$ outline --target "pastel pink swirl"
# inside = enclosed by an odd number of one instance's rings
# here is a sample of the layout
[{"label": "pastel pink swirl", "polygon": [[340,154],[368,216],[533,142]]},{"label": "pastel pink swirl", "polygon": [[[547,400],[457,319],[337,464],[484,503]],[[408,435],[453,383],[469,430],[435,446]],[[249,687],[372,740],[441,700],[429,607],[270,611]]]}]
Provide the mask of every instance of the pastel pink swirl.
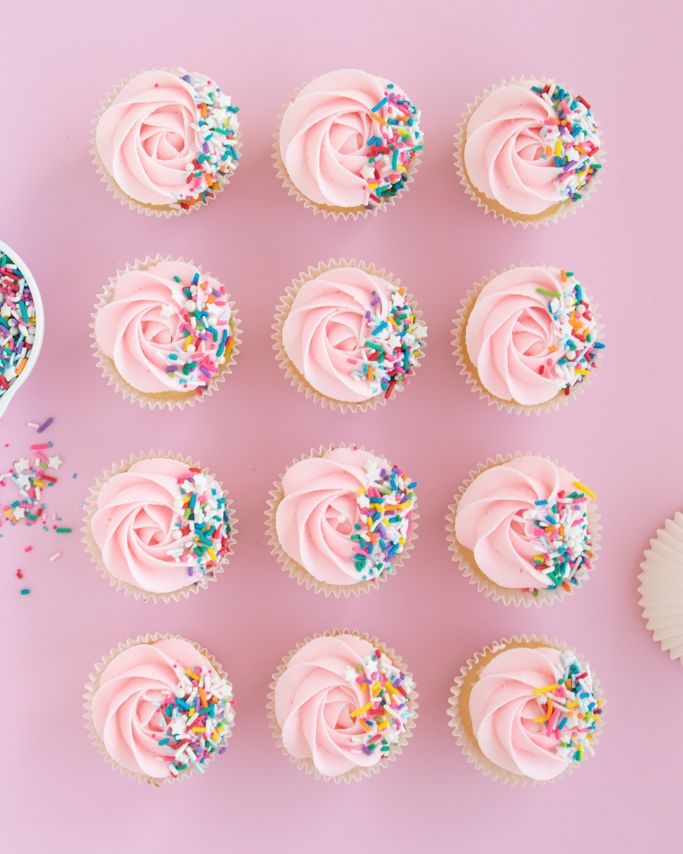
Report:
[{"label": "pastel pink swirl", "polygon": [[535,568],[534,556],[539,552],[538,540],[534,533],[535,521],[522,519],[522,514],[530,510],[536,510],[535,501],[546,500],[552,505],[560,491],[572,492],[575,479],[570,472],[541,457],[523,456],[485,470],[471,482],[459,500],[455,520],[455,534],[458,541],[473,553],[477,567],[495,583],[505,588],[524,589],[542,589],[552,585],[548,574]]},{"label": "pastel pink swirl", "polygon": [[[185,330],[189,322],[183,288],[189,288],[199,270],[189,263],[174,260],[158,262],[144,269],[136,269],[125,272],[114,283],[109,301],[98,310],[95,320],[95,339],[102,355],[112,360],[117,371],[130,386],[143,393],[190,392],[205,388],[226,357],[220,355],[221,341],[208,334],[194,344],[196,361],[207,367],[208,374],[197,370],[186,375],[181,372],[168,373],[173,359],[185,361]],[[217,290],[223,287],[215,279],[202,275],[202,281]],[[222,324],[229,321],[229,308],[226,303]]]},{"label": "pastel pink swirl", "polygon": [[544,697],[533,694],[534,690],[554,684],[563,671],[561,652],[555,648],[540,647],[534,648],[516,647],[506,649],[499,653],[482,668],[472,689],[469,700],[469,708],[473,730],[480,749],[489,760],[506,771],[538,781],[550,780],[562,773],[571,762],[571,758],[557,754],[558,741],[556,737],[547,734],[546,724],[534,721],[545,713]]},{"label": "pastel pink swirl", "polygon": [[[320,393],[335,400],[346,402],[359,402],[371,399],[375,395],[368,381],[354,375],[363,359],[365,343],[368,337],[366,313],[371,311],[386,317],[391,308],[391,285],[385,280],[354,266],[340,266],[331,269],[303,283],[299,288],[283,325],[282,334],[284,348],[288,357],[307,382]],[[379,300],[378,304],[373,306],[373,300]]]},{"label": "pastel pink swirl", "polygon": [[216,674],[211,664],[190,642],[177,638],[170,638],[135,644],[118,653],[106,666],[99,676],[99,683],[93,697],[91,712],[94,727],[110,757],[121,766],[134,773],[160,780],[170,775],[168,757],[174,757],[168,748],[158,743],[168,727],[158,707],[174,694],[179,682],[179,672],[201,666],[203,673]]},{"label": "pastel pink swirl", "polygon": [[368,641],[349,634],[320,637],[310,641],[292,656],[275,686],[274,704],[276,721],[281,729],[281,736],[284,748],[296,759],[311,761],[314,768],[322,775],[332,777],[342,775],[358,766],[371,767],[381,760],[381,753],[364,754],[355,740],[366,732],[357,718],[352,717],[350,713],[366,705],[365,696],[357,683],[347,681],[346,675],[350,668],[354,669],[373,653],[373,646]]},{"label": "pastel pink swirl", "polygon": [[102,564],[106,571],[121,581],[153,593],[168,593],[196,584],[198,577],[189,574],[187,566],[170,554],[191,541],[191,535],[178,539],[174,536],[181,497],[177,479],[189,472],[189,466],[183,462],[168,458],[146,458],[133,463],[127,471],[112,476],[101,486],[96,501],[96,509],[90,520],[90,530],[100,553]]},{"label": "pastel pink swirl", "polygon": [[470,181],[480,193],[511,211],[522,215],[533,215],[541,213],[564,199],[558,180],[563,171],[555,166],[552,158],[543,159],[545,143],[541,136],[545,120],[556,118],[552,107],[530,89],[538,81],[525,81],[501,86],[490,92],[476,108],[467,123],[464,150],[464,163]]},{"label": "pastel pink swirl", "polygon": [[320,455],[295,462],[285,473],[281,482],[283,496],[276,510],[276,532],[281,546],[291,559],[320,581],[334,585],[352,585],[358,583],[358,573],[353,562],[354,543],[350,538],[359,519],[358,500],[359,489],[368,487],[368,463],[375,459],[363,449],[337,448]]},{"label": "pastel pink swirl", "polygon": [[552,267],[530,266],[510,269],[496,276],[482,288],[467,321],[466,342],[467,353],[484,388],[499,399],[526,405],[535,405],[549,401],[559,394],[566,381],[554,371],[543,371],[549,357],[555,362],[558,351],[564,349],[564,338],[559,327],[548,311],[548,294],[539,294],[538,289],[562,294],[564,287],[560,269]]},{"label": "pastel pink swirl", "polygon": [[381,129],[371,109],[383,99],[387,81],[362,71],[346,69],[323,74],[303,88],[290,103],[284,112],[279,133],[279,147],[280,157],[290,179],[303,195],[316,204],[345,208],[357,208],[365,205],[368,198],[368,183],[360,172],[368,165],[367,140],[376,135],[381,135]]}]

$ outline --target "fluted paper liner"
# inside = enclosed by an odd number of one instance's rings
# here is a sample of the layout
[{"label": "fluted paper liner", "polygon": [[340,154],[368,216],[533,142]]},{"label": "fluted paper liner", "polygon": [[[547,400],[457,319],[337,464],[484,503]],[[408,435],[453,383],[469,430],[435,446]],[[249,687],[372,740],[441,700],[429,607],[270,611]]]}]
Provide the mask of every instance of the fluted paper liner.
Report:
[{"label": "fluted paper liner", "polygon": [[320,446],[317,450],[313,449],[308,453],[303,453],[292,461],[279,475],[270,491],[265,514],[266,518],[266,531],[271,551],[283,568],[298,584],[322,593],[326,596],[344,597],[357,596],[364,592],[376,589],[383,582],[394,575],[399,567],[415,546],[419,515],[413,510],[411,514],[410,528],[403,551],[395,556],[392,560],[390,572],[384,571],[378,577],[348,585],[333,585],[317,579],[302,566],[290,557],[281,546],[276,529],[276,511],[283,497],[281,481],[287,471],[298,462],[314,457],[320,457],[337,448],[351,448],[365,451],[390,465],[390,461],[383,456],[356,444],[335,443],[327,446]]},{"label": "fluted paper liner", "polygon": [[[136,773],[118,763],[108,752],[94,725],[92,710],[93,699],[99,687],[102,672],[119,654],[131,647],[143,644],[153,644],[159,640],[175,639],[184,641],[190,644],[207,659],[220,678],[232,683],[223,667],[210,652],[199,644],[180,635],[164,633],[150,633],[132,638],[120,643],[95,664],[86,684],[83,696],[85,725],[88,736],[106,763],[126,777],[158,788],[162,786],[184,780],[198,773],[193,765],[176,776],[170,775],[164,778],[154,778],[142,773]],[[234,725],[234,721],[221,740],[221,746],[225,746],[232,735]],[[208,759],[206,764],[214,762],[215,754]]]},{"label": "fluted paper liner", "polygon": [[333,637],[341,635],[350,635],[367,641],[387,655],[396,667],[409,678],[413,679],[412,673],[406,669],[403,661],[392,649],[366,634],[353,630],[343,629],[316,633],[302,641],[282,659],[274,674],[270,683],[266,707],[269,725],[274,738],[283,755],[300,769],[320,780],[337,783],[347,783],[356,782],[377,773],[400,756],[415,727],[418,716],[418,693],[414,688],[410,696],[412,703],[412,717],[407,721],[405,730],[385,758],[376,764],[368,767],[358,766],[343,774],[332,777],[320,773],[314,766],[312,759],[298,759],[289,753],[282,742],[281,729],[275,716],[275,690],[277,682],[287,668],[291,658],[311,641],[321,637]]},{"label": "fluted paper liner", "polygon": [[[155,602],[176,602],[206,588],[208,584],[215,581],[229,563],[234,551],[238,524],[232,500],[223,485],[210,471],[190,458],[180,454],[166,451],[151,452],[134,454],[103,473],[90,488],[83,505],[84,511],[82,533],[82,539],[92,563],[101,574],[118,590],[138,600]],[[100,550],[91,532],[91,519],[97,509],[97,499],[102,488],[113,476],[128,471],[132,465],[142,460],[158,458],[173,459],[200,470],[214,478],[225,496],[231,530],[228,542],[228,550],[224,553],[215,569],[192,584],[169,593],[161,593],[149,591],[122,580],[110,573],[104,565]]]},{"label": "fluted paper liner", "polygon": [[167,219],[188,214],[204,207],[218,196],[226,187],[239,165],[242,152],[241,129],[237,132],[234,144],[238,157],[232,169],[225,175],[218,178],[219,186],[207,202],[197,202],[184,208],[177,202],[161,205],[148,204],[137,200],[125,193],[103,164],[97,150],[96,139],[96,129],[102,115],[110,107],[121,90],[133,79],[143,73],[154,70],[181,75],[181,69],[163,67],[155,69],[142,69],[135,74],[121,80],[103,100],[94,117],[91,131],[90,154],[100,181],[105,184],[106,188],[123,206],[148,216]]},{"label": "fluted paper liner", "polygon": [[[606,702],[601,688],[587,660],[576,652],[573,647],[545,636],[522,635],[502,639],[487,646],[473,655],[461,668],[451,688],[448,704],[449,725],[468,762],[473,765],[486,776],[494,780],[516,786],[538,786],[553,783],[565,777],[574,770],[574,767],[585,762],[570,761],[565,770],[550,780],[535,780],[520,774],[514,774],[497,765],[487,758],[479,747],[472,725],[469,709],[469,699],[472,688],[477,681],[482,668],[501,652],[509,648],[522,647],[534,648],[539,647],[553,648],[564,652],[568,650],[573,652],[577,657],[591,672],[594,692],[600,699],[603,708]],[[604,727],[604,713],[597,722],[591,743],[595,748]]]},{"label": "fluted paper liner", "polygon": [[[470,289],[462,300],[452,326],[452,345],[457,364],[468,385],[483,400],[500,411],[511,413],[528,415],[545,413],[559,410],[582,393],[595,372],[595,367],[579,382],[572,387],[568,395],[561,390],[550,400],[536,404],[522,404],[512,400],[505,400],[497,397],[487,390],[481,381],[476,367],[469,357],[466,344],[466,332],[469,319],[480,293],[489,282],[506,272],[523,267],[549,267],[547,264],[533,262],[528,264],[524,263],[512,264],[497,272],[493,271]],[[605,332],[597,304],[590,292],[591,309],[596,327],[596,337]]]},{"label": "fluted paper liner", "polygon": [[484,471],[504,464],[524,456],[532,456],[547,460],[557,466],[564,468],[559,462],[545,455],[532,452],[518,452],[507,455],[497,455],[495,459],[489,458],[470,473],[460,486],[448,508],[446,519],[446,527],[448,546],[453,560],[457,562],[465,578],[481,592],[495,601],[502,601],[505,605],[526,606],[540,606],[553,603],[571,595],[585,584],[595,571],[595,566],[601,546],[601,533],[602,527],[596,501],[589,500],[587,512],[588,516],[588,525],[591,536],[592,568],[588,570],[584,580],[566,590],[562,587],[538,589],[537,594],[517,588],[506,588],[494,582],[476,564],[473,553],[459,542],[455,534],[455,521],[459,503],[465,491]]},{"label": "fluted paper liner", "polygon": [[[389,402],[382,392],[367,400],[358,402],[340,401],[326,396],[311,385],[290,359],[284,347],[282,333],[284,324],[297,294],[303,284],[333,269],[346,266],[355,267],[371,275],[384,279],[395,289],[401,288],[400,281],[382,268],[353,259],[341,258],[337,260],[333,259],[310,268],[291,283],[281,298],[276,310],[272,339],[277,361],[292,385],[311,399],[325,407],[344,413],[366,411]],[[404,382],[395,384],[392,399],[409,385],[423,360],[427,342],[427,329],[413,295],[406,290],[405,299],[413,310],[416,322],[424,326],[425,332],[411,376]]]},{"label": "fluted paper liner", "polygon": [[154,393],[143,392],[135,388],[124,379],[116,368],[114,360],[104,356],[99,347],[96,337],[95,328],[96,318],[100,310],[111,301],[115,284],[124,273],[137,270],[146,270],[159,263],[166,262],[186,263],[194,267],[204,276],[222,281],[191,260],[187,261],[179,257],[157,255],[153,258],[148,256],[143,261],[137,260],[127,264],[124,270],[118,270],[99,295],[91,317],[90,330],[91,348],[101,373],[109,385],[125,399],[151,409],[163,409],[172,410],[194,405],[212,396],[232,372],[239,352],[241,325],[238,313],[232,300],[228,295],[227,300],[231,313],[229,324],[233,341],[228,358],[212,378],[207,387],[200,390],[182,391],[169,391]]},{"label": "fluted paper liner", "polygon": [[277,118],[276,130],[273,136],[273,149],[272,158],[278,179],[287,191],[289,196],[293,196],[308,209],[327,218],[346,220],[356,220],[370,216],[374,216],[381,210],[385,210],[394,206],[396,200],[407,193],[416,173],[421,160],[420,152],[415,152],[408,170],[407,179],[399,193],[388,198],[380,204],[372,207],[360,206],[353,208],[336,207],[317,203],[305,196],[292,181],[281,158],[279,140],[282,120],[287,109],[305,87],[314,81],[317,77],[296,90],[283,107]]},{"label": "fluted paper liner", "polygon": [[[531,75],[504,79],[500,84],[490,86],[472,102],[468,103],[461,117],[455,137],[454,157],[456,170],[461,183],[470,199],[487,214],[525,228],[551,224],[582,207],[594,192],[601,180],[602,169],[592,178],[588,186],[582,190],[582,198],[576,201],[564,200],[552,206],[539,214],[529,215],[515,213],[481,193],[471,182],[464,163],[464,151],[467,127],[473,114],[483,101],[496,89],[518,83],[524,83],[530,80],[551,80],[555,78]],[[601,146],[595,160],[604,166],[606,159],[606,152],[602,141]],[[602,126],[600,126],[601,139],[605,139]]]},{"label": "fluted paper liner", "polygon": [[653,633],[653,638],[671,658],[683,664],[683,512],[677,511],[672,518],[665,520],[663,528],[658,529],[643,557],[640,567],[642,571],[639,575],[639,601],[647,629]]}]

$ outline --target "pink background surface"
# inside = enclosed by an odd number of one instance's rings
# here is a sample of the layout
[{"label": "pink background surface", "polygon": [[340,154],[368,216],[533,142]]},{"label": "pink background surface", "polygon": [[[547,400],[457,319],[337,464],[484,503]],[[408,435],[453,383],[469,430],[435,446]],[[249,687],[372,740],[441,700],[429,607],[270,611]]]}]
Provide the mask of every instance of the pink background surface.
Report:
[{"label": "pink background surface", "polygon": [[[90,566],[78,538],[4,527],[0,546],[0,640],[5,651],[1,807],[6,850],[90,852],[207,850],[308,852],[361,850],[520,851],[547,843],[552,851],[680,849],[679,779],[683,747],[681,667],[662,654],[644,628],[636,598],[640,555],[659,524],[681,506],[680,325],[683,303],[675,216],[680,206],[671,178],[681,118],[671,102],[679,14],[674,3],[597,3],[577,8],[536,3],[367,3],[354,9],[297,0],[282,4],[144,3],[121,0],[103,13],[96,4],[8,4],[3,16],[0,235],[28,261],[45,297],[48,325],[42,360],[0,425],[0,463],[9,463],[35,438],[25,421],[56,417],[47,435],[65,458],[62,481],[50,492],[50,506],[78,529],[83,495],[97,474],[131,452],[160,447],[191,454],[213,469],[232,491],[241,524],[236,556],[227,573],[211,590],[169,607],[137,603],[114,591]],[[533,449],[557,457],[598,492],[604,524],[604,549],[594,578],[580,594],[551,609],[515,610],[486,600],[465,582],[447,554],[443,519],[450,497],[466,473],[488,455]],[[489,641],[517,632],[548,633],[573,643],[592,663],[609,696],[606,730],[596,758],[557,787],[518,790],[491,783],[467,765],[447,727],[446,705],[451,679],[467,657]],[[359,441],[399,462],[420,481],[420,539],[410,561],[380,591],[349,601],[327,600],[294,585],[270,557],[263,531],[263,507],[273,478],[295,455],[329,441]],[[347,417],[322,410],[286,385],[272,355],[269,329],[277,297],[301,269],[333,256],[359,257],[392,270],[416,295],[431,332],[425,363],[408,391],[376,413]],[[236,372],[211,401],[181,414],[152,413],[126,403],[100,380],[88,347],[88,322],[96,294],[112,273],[130,260],[159,252],[193,258],[226,281],[244,320],[244,341]],[[157,791],[133,783],[108,768],[86,739],[81,718],[81,687],[94,661],[119,641],[147,631],[178,632],[204,643],[226,665],[238,696],[237,728],[227,754],[201,779]],[[491,270],[528,259],[573,268],[596,298],[606,319],[608,348],[591,386],[561,414],[530,418],[501,415],[478,400],[457,373],[450,347],[450,322],[466,289]],[[330,786],[301,774],[275,749],[263,710],[269,677],[284,653],[314,631],[346,626],[370,632],[396,648],[414,670],[421,696],[421,717],[413,740],[401,760],[360,786]],[[452,134],[466,101],[502,77],[538,71],[578,89],[592,101],[608,138],[609,161],[604,182],[587,208],[550,229],[522,231],[494,221],[468,202],[452,168]],[[291,90],[320,72],[351,65],[395,77],[422,108],[427,149],[416,183],[395,209],[368,222],[334,224],[305,211],[278,186],[269,158],[274,119]],[[149,220],[123,208],[97,183],[88,152],[91,116],[112,84],[143,67],[177,64],[212,73],[240,104],[246,153],[230,188],[207,209],[176,221]],[[24,567],[31,596],[20,598],[16,567]]]}]

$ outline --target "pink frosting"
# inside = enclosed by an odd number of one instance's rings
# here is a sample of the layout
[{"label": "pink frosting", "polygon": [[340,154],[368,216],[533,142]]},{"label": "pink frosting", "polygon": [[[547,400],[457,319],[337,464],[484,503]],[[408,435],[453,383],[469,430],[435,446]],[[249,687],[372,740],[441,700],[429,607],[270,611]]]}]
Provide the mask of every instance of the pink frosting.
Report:
[{"label": "pink frosting", "polygon": [[526,405],[535,405],[549,401],[558,395],[567,381],[560,371],[547,369],[548,359],[554,364],[567,336],[567,330],[553,319],[548,309],[549,296],[538,292],[538,288],[561,294],[565,288],[559,268],[551,267],[530,266],[510,269],[496,276],[483,287],[467,320],[466,337],[467,352],[482,384],[491,394],[500,399]]},{"label": "pink frosting", "polygon": [[[322,394],[335,400],[347,402],[362,402],[377,395],[371,383],[354,375],[364,356],[364,346],[368,336],[366,313],[370,311],[385,316],[390,312],[392,287],[387,281],[354,266],[342,266],[333,268],[303,283],[298,290],[282,330],[283,345],[288,357],[310,385]],[[373,299],[379,299],[379,305],[372,306]]]},{"label": "pink frosting", "polygon": [[366,705],[365,696],[356,681],[347,681],[347,674],[374,653],[373,645],[366,640],[346,634],[344,635],[319,637],[309,642],[291,657],[284,672],[277,681],[274,700],[276,721],[281,729],[281,737],[285,749],[296,759],[311,761],[314,768],[322,775],[332,777],[342,775],[356,767],[370,767],[380,762],[382,754],[376,751],[368,755],[360,750],[356,740],[366,732],[357,718],[352,717],[350,713]]},{"label": "pink frosting", "polygon": [[568,471],[541,457],[523,456],[485,470],[474,479],[460,498],[455,519],[455,534],[459,542],[473,553],[478,568],[495,583],[505,588],[528,589],[546,588],[551,585],[546,572],[535,569],[534,558],[539,552],[539,542],[533,531],[535,526],[533,519],[524,519],[523,514],[536,510],[535,501],[547,499],[552,506],[561,490],[572,492],[575,479]]},{"label": "pink frosting", "polygon": [[190,575],[186,565],[173,556],[187,543],[191,542],[191,534],[177,540],[174,536],[181,497],[177,478],[188,473],[189,467],[183,462],[167,458],[147,458],[134,463],[127,471],[114,475],[104,483],[97,496],[97,507],[90,521],[91,533],[100,552],[102,565],[113,576],[124,582],[153,593],[169,593],[197,583],[197,576]]},{"label": "pink frosting", "polygon": [[[191,392],[205,388],[225,360],[221,339],[209,334],[194,342],[193,362],[202,364],[206,372],[195,370],[186,376],[181,372],[169,373],[169,366],[187,361],[186,330],[191,320],[188,316],[188,301],[181,291],[190,286],[199,273],[198,268],[185,262],[172,260],[157,263],[145,268],[126,271],[114,283],[109,301],[98,310],[95,320],[95,334],[97,345],[104,356],[112,360],[119,374],[131,386],[142,393]],[[210,307],[218,316],[214,327],[228,328],[231,313],[227,300],[222,300],[222,308]],[[200,280],[210,288],[225,291],[224,287],[215,280],[202,274]]]},{"label": "pink frosting", "polygon": [[500,86],[490,92],[476,108],[468,121],[464,151],[464,163],[470,180],[479,192],[513,212],[525,215],[535,215],[541,213],[564,199],[558,180],[563,170],[554,165],[552,158],[542,159],[545,144],[540,135],[546,120],[556,118],[552,107],[531,90],[531,86],[540,84],[534,80]]},{"label": "pink frosting", "polygon": [[557,649],[542,647],[534,648],[516,647],[503,650],[482,668],[470,694],[469,707],[473,730],[480,749],[489,760],[506,771],[539,781],[550,780],[562,773],[571,762],[571,758],[557,754],[558,740],[547,734],[546,724],[534,722],[535,718],[543,715],[545,697],[533,694],[534,689],[553,685],[563,672],[562,655]]},{"label": "pink frosting", "polygon": [[169,749],[158,743],[166,728],[163,716],[159,711],[159,705],[173,695],[179,683],[178,671],[201,667],[203,672],[215,675],[215,671],[208,660],[189,642],[175,637],[148,643],[135,644],[116,655],[100,674],[99,685],[92,700],[92,716],[94,727],[110,757],[129,771],[159,780],[169,776]]}]

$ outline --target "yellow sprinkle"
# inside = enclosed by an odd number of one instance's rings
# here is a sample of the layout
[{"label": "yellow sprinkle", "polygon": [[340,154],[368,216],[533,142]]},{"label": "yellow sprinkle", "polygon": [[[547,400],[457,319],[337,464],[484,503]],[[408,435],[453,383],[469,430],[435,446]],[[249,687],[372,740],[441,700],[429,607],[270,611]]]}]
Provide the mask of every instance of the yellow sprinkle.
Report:
[{"label": "yellow sprinkle", "polygon": [[350,711],[350,716],[354,718],[366,712],[372,707],[372,703],[369,702],[363,706],[351,712]]},{"label": "yellow sprinkle", "polygon": [[547,707],[545,715],[538,717],[534,719],[534,723],[540,723],[548,721],[550,719],[553,709],[553,703],[549,698],[547,705]]},{"label": "yellow sprinkle", "polygon": [[205,727],[199,726],[195,727],[192,727],[191,730],[193,732],[199,733],[205,731]]},{"label": "yellow sprinkle", "polygon": [[199,680],[199,675],[193,671],[188,669],[187,671],[186,669],[186,675],[193,679]]},{"label": "yellow sprinkle", "polygon": [[586,376],[589,375],[589,371],[579,368],[575,368],[575,373]]},{"label": "yellow sprinkle", "polygon": [[573,486],[586,494],[590,499],[597,500],[597,495],[593,491],[579,481],[573,481]]},{"label": "yellow sprinkle", "polygon": [[554,691],[559,687],[556,683],[539,688],[533,689],[532,693],[535,695],[538,695]]}]

